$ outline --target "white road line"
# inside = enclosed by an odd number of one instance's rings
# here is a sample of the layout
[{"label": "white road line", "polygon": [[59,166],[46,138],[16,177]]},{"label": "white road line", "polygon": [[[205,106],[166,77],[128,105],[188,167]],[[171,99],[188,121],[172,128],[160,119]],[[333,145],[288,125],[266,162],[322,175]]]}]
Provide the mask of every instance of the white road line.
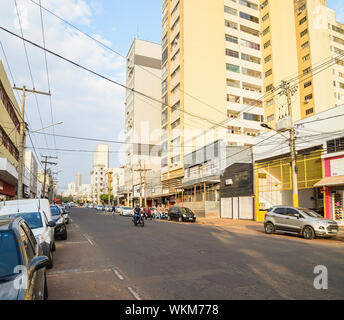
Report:
[{"label": "white road line", "polygon": [[130,287],[128,287],[129,292],[131,293],[136,300],[142,300],[142,299],[139,294]]},{"label": "white road line", "polygon": [[113,271],[111,269],[97,270],[87,270],[83,271],[82,269],[71,269],[69,270],[65,270],[49,272],[48,271],[47,276],[63,276],[63,275],[67,276],[73,274],[83,274],[101,272],[109,272]]},{"label": "white road line", "polygon": [[120,280],[124,280],[124,278],[119,272],[116,268],[112,268],[112,270],[119,279]]},{"label": "white road line", "polygon": [[83,234],[83,235],[92,246],[96,246],[95,245],[86,234]]}]

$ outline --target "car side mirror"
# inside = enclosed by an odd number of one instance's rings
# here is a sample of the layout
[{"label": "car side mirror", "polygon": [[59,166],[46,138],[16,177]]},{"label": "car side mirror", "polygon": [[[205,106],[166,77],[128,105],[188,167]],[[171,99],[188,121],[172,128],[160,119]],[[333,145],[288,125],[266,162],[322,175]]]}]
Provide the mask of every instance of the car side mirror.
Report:
[{"label": "car side mirror", "polygon": [[48,223],[48,227],[54,228],[56,226],[56,222],[54,221],[49,221]]},{"label": "car side mirror", "polygon": [[29,265],[29,269],[30,273],[32,273],[48,266],[49,262],[48,257],[44,256],[39,256],[32,259]]},{"label": "car side mirror", "polygon": [[299,220],[302,216],[298,213],[294,214],[294,216],[298,218]]}]

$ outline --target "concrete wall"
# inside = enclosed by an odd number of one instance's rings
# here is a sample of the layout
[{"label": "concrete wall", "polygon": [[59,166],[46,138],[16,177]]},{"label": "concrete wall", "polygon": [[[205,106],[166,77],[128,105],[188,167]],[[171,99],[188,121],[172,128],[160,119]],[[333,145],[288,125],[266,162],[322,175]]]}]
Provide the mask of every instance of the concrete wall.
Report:
[{"label": "concrete wall", "polygon": [[203,202],[185,202],[181,205],[190,209],[195,213],[197,217],[218,218],[220,217],[220,202],[218,201],[207,201]]}]

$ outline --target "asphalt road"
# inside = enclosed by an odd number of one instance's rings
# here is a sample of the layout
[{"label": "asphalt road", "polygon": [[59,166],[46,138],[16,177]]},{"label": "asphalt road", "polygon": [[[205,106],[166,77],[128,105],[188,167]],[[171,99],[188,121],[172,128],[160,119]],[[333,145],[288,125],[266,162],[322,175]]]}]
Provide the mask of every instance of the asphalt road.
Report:
[{"label": "asphalt road", "polygon": [[[71,222],[68,228],[68,241],[57,241],[57,249],[55,253],[55,267],[48,272],[49,299],[145,299],[164,300],[203,299],[207,300],[222,299],[344,299],[344,244],[321,240],[308,241],[293,237],[270,236],[260,232],[244,232],[240,230],[187,223],[177,223],[162,221],[147,221],[144,228],[134,226],[129,217],[98,215],[94,209],[71,209]],[[328,290],[315,290],[313,283],[315,277],[314,268],[318,265],[325,265],[328,271]]]}]

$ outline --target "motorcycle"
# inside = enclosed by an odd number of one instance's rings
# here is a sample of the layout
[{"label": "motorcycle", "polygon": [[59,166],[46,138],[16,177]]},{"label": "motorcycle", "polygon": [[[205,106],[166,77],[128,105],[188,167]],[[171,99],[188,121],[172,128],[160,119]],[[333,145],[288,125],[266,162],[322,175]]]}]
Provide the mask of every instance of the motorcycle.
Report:
[{"label": "motorcycle", "polygon": [[140,225],[142,227],[144,227],[144,213],[140,213],[140,215],[137,221],[136,221],[134,216],[132,220],[135,226]]}]

